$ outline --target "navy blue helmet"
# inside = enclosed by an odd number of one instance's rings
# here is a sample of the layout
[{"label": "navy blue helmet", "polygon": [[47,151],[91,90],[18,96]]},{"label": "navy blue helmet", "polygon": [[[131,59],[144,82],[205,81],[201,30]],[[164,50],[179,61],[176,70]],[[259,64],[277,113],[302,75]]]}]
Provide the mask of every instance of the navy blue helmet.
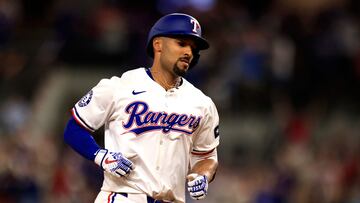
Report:
[{"label": "navy blue helmet", "polygon": [[197,20],[193,17],[189,15],[181,13],[173,13],[164,16],[157,21],[150,30],[147,41],[147,52],[150,57],[154,57],[152,42],[153,38],[159,36],[165,36],[172,37],[181,36],[188,37],[192,38],[195,42],[197,49],[194,54],[194,60],[197,62],[199,55],[198,51],[210,48],[209,47],[209,43],[202,36],[201,26]]}]

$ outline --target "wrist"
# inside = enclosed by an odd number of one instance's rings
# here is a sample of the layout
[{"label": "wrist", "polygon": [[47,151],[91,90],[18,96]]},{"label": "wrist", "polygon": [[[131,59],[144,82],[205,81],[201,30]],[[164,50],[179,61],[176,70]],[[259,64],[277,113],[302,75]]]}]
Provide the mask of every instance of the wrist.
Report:
[{"label": "wrist", "polygon": [[104,158],[108,152],[108,150],[106,149],[98,149],[95,154],[95,157],[94,162],[98,165],[102,167],[102,163],[104,159]]}]

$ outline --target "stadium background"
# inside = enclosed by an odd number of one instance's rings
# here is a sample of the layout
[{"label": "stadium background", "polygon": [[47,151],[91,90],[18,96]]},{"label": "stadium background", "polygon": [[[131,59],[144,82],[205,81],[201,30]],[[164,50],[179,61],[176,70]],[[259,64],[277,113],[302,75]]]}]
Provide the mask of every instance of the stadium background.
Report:
[{"label": "stadium background", "polygon": [[[211,185],[207,199],[200,202],[247,203],[339,203],[360,203],[360,94],[360,3],[355,0],[195,0],[154,0],[150,1],[92,0],[0,0],[0,194],[0,202],[19,202],[24,203],[43,202],[74,203],[91,202],[96,195],[101,184],[101,171],[92,163],[83,159],[64,144],[62,136],[64,125],[69,117],[71,106],[102,78],[120,74],[129,69],[152,64],[145,52],[146,37],[150,27],[161,15],[176,11],[189,13],[201,22],[204,35],[210,42],[212,49],[203,53],[199,65],[189,74],[188,79],[212,98],[218,107],[221,119],[221,144],[219,150],[220,167],[216,178]],[[95,138],[101,143],[101,132]]]}]

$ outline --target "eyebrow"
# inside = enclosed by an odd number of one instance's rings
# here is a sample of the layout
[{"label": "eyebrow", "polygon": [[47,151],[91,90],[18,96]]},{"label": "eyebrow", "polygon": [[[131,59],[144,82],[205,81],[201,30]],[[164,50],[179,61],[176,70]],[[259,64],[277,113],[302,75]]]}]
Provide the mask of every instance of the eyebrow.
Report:
[{"label": "eyebrow", "polygon": [[176,37],[175,39],[183,42],[190,45],[192,48],[192,49],[196,49],[197,48],[197,44],[196,43],[193,39],[185,37]]}]

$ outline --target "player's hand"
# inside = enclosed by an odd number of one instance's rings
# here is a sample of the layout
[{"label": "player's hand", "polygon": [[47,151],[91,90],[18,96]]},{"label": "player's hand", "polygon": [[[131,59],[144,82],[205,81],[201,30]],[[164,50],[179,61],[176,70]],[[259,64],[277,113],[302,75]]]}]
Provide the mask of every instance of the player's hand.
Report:
[{"label": "player's hand", "polygon": [[187,175],[188,183],[187,182],[188,187],[188,190],[191,198],[197,200],[203,199],[206,197],[208,188],[208,181],[206,176],[205,175],[201,175],[194,173]]},{"label": "player's hand", "polygon": [[[126,158],[122,153],[118,152],[110,152],[106,149],[101,149],[97,151],[94,162],[99,165],[102,169],[118,177],[125,176],[126,176],[135,168],[134,165],[128,158],[132,158],[130,157]],[[132,157],[133,157],[137,155],[133,155]]]}]

